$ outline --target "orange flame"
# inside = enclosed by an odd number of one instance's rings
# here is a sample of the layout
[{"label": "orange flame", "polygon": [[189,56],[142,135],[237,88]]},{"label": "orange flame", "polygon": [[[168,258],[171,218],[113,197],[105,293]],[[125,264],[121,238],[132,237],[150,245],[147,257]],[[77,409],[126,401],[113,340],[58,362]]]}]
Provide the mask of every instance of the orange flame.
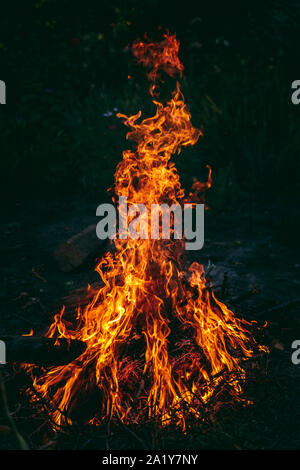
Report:
[{"label": "orange flame", "polygon": [[[47,333],[48,337],[79,339],[87,343],[87,348],[81,356],[70,364],[49,369],[39,377],[32,371],[35,387],[42,397],[51,398],[54,405],[52,420],[59,425],[73,420],[72,412],[84,394],[88,395],[93,386],[99,391],[98,409],[87,421],[100,424],[105,418],[120,419],[124,422],[142,422],[148,417],[166,425],[172,421],[185,430],[189,419],[201,419],[203,406],[219,391],[224,371],[230,374],[231,379],[226,385],[226,390],[239,400],[245,375],[243,359],[250,358],[256,351],[267,350],[256,342],[251,332],[253,323],[236,317],[214,294],[207,286],[203,266],[195,262],[188,267],[184,255],[184,240],[116,239],[114,252],[107,252],[95,268],[104,283],[84,310],[78,309],[73,317],[67,316],[64,309],[56,316]],[[128,205],[142,203],[149,209],[152,204],[182,204],[186,199],[175,164],[170,161],[172,155],[180,153],[182,147],[195,144],[202,133],[191,125],[191,117],[178,83],[176,89],[167,104],[153,99],[156,110],[154,116],[140,121],[141,112],[129,117],[119,114],[129,128],[127,138],[136,142],[136,150],[125,150],[116,170],[114,188],[116,196],[127,196]],[[163,42],[156,44],[137,41],[133,47],[134,54],[143,65],[152,69],[147,75],[151,79],[150,94],[153,89],[153,82],[161,69],[172,75],[184,69],[178,57],[179,43],[173,35],[165,34]],[[198,194],[211,186],[211,171],[209,167],[208,183],[195,183],[193,188]]]},{"label": "orange flame", "polygon": [[181,75],[184,68],[178,57],[179,47],[180,44],[175,35],[170,35],[168,32],[163,35],[164,39],[161,43],[156,43],[148,42],[146,43],[138,40],[134,42],[132,47],[134,55],[135,55],[140,63],[151,70],[147,75],[149,79],[153,81],[159,76],[158,73],[159,69],[163,70],[172,77],[179,72]]}]

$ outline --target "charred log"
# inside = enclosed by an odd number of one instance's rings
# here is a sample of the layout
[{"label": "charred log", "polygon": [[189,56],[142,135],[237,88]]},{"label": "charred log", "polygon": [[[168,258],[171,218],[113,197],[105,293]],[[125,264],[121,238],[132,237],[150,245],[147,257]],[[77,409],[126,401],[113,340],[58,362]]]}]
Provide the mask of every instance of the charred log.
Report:
[{"label": "charred log", "polygon": [[86,349],[86,345],[84,342],[77,340],[68,340],[64,338],[55,339],[51,338],[28,336],[2,336],[1,339],[6,344],[6,360],[9,362],[14,362],[40,365],[45,367],[63,365],[71,362],[83,353]]},{"label": "charred log", "polygon": [[54,251],[54,257],[60,270],[64,272],[70,272],[77,268],[81,267],[85,263],[95,256],[101,256],[107,247],[108,249],[107,241],[99,239],[96,234],[96,225],[91,225],[58,246]]}]

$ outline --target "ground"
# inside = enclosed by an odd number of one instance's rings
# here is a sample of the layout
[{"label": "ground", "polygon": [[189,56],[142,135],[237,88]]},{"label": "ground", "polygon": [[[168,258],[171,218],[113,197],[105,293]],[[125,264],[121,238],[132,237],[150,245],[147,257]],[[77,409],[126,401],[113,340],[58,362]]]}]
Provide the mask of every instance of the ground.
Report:
[{"label": "ground", "polygon": [[[245,391],[254,403],[249,407],[229,404],[204,423],[192,429],[185,435],[173,429],[155,430],[150,426],[127,428],[120,424],[112,424],[104,429],[74,428],[54,434],[45,416],[32,408],[23,392],[25,381],[24,373],[19,373],[9,364],[2,368],[9,400],[10,409],[20,432],[32,448],[89,448],[124,449],[128,448],[165,449],[216,449],[220,448],[249,449],[300,449],[299,417],[300,367],[291,363],[291,341],[300,338],[300,318],[299,283],[300,262],[297,246],[297,215],[292,208],[298,205],[283,199],[262,204],[242,202],[221,211],[207,210],[205,214],[205,245],[201,251],[191,253],[191,258],[203,263],[210,274],[218,297],[223,300],[237,313],[248,319],[255,319],[261,323],[268,322],[265,339],[271,349],[270,354],[253,365]],[[0,334],[24,334],[33,329],[35,334],[43,334],[49,325],[53,314],[70,291],[98,280],[98,276],[93,270],[93,262],[74,273],[61,273],[53,258],[53,250],[60,243],[96,221],[95,212],[100,201],[84,203],[65,198],[58,200],[33,200],[16,204],[11,210],[2,213],[3,231],[1,237],[1,301]],[[0,438],[0,449],[17,448],[14,439],[8,434]]]}]

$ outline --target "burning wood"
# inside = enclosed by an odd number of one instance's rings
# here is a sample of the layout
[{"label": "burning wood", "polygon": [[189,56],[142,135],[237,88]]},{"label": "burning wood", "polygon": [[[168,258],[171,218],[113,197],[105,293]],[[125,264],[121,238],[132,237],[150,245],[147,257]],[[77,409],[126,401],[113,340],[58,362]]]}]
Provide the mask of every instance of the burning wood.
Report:
[{"label": "burning wood", "polygon": [[[41,373],[34,378],[34,386],[42,397],[51,398],[55,408],[51,419],[58,425],[77,420],[90,397],[97,391],[96,407],[92,406],[83,420],[99,424],[106,418],[137,423],[150,419],[158,421],[162,425],[173,423],[185,430],[191,420],[201,419],[203,409],[216,395],[220,401],[224,387],[223,374],[231,378],[225,382],[226,393],[240,401],[246,375],[244,360],[267,349],[257,343],[254,334],[257,327],[254,323],[236,317],[228,307],[217,299],[212,289],[208,289],[203,266],[195,262],[189,265],[185,257],[185,240],[116,238],[114,242],[115,251],[106,253],[95,268],[104,283],[93,293],[86,306],[75,308],[73,312],[64,309],[55,316],[47,334],[50,339],[56,337],[84,341],[88,347],[77,361]],[[183,67],[178,57],[179,41],[167,33],[160,44],[137,42],[133,45],[135,57],[149,69],[148,76],[151,80],[150,91],[156,110],[155,116],[139,121],[142,112],[130,117],[119,115],[130,129],[126,137],[136,142],[136,149],[123,151],[123,160],[117,165],[114,187],[116,198],[126,197],[129,206],[143,203],[149,210],[152,204],[184,204],[187,200],[176,167],[170,160],[172,155],[180,153],[182,147],[195,144],[203,133],[191,125],[191,117],[178,84],[170,100],[165,104],[158,100],[157,80],[161,70],[174,76],[176,72],[182,73]],[[197,191],[210,186],[210,182],[196,187]]]},{"label": "burning wood", "polygon": [[104,241],[99,239],[96,235],[96,225],[91,225],[58,246],[54,251],[54,257],[61,271],[65,272],[69,272],[81,266],[94,256],[100,256],[103,252],[103,247],[106,245]]},{"label": "burning wood", "polygon": [[30,364],[41,365],[45,367],[67,364],[83,353],[86,349],[86,345],[84,342],[77,340],[71,340],[64,338],[57,339],[31,336],[2,336],[1,338],[4,342],[6,346],[7,362],[29,363]]}]

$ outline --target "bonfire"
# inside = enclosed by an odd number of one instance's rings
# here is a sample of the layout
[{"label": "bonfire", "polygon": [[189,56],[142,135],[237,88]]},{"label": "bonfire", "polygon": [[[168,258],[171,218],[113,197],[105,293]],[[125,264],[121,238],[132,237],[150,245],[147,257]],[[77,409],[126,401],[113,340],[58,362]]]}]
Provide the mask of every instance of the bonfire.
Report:
[{"label": "bonfire", "polygon": [[[86,348],[80,356],[66,365],[44,368],[39,368],[28,365],[38,399],[51,403],[51,421],[57,426],[83,421],[88,424],[98,425],[109,420],[121,421],[125,424],[153,421],[160,426],[173,424],[185,430],[190,423],[203,419],[203,412],[213,400],[221,404],[229,397],[237,401],[243,400],[243,389],[246,378],[247,360],[267,350],[255,339],[258,327],[255,323],[238,317],[223,303],[217,299],[205,275],[204,267],[197,262],[189,263],[184,241],[173,236],[168,239],[154,239],[116,237],[112,242],[113,248],[104,254],[95,268],[101,278],[101,285],[84,308],[78,306],[71,314],[63,308],[55,317],[45,336],[56,339],[79,340],[86,344]],[[142,204],[150,210],[151,205],[195,203],[195,196],[201,197],[211,184],[211,171],[206,183],[195,182],[191,193],[187,196],[181,185],[179,175],[172,157],[180,154],[183,147],[195,145],[203,132],[192,126],[191,117],[178,82],[172,95],[165,104],[159,97],[159,86],[165,73],[172,77],[183,75],[183,66],[179,59],[179,40],[167,32],[161,42],[137,41],[133,44],[133,53],[137,61],[145,67],[150,84],[150,94],[156,110],[153,117],[141,119],[141,111],[132,116],[118,115],[129,129],[127,139],[134,141],[134,149],[123,151],[123,158],[117,166],[114,179],[113,198],[126,197],[128,205]]]}]

